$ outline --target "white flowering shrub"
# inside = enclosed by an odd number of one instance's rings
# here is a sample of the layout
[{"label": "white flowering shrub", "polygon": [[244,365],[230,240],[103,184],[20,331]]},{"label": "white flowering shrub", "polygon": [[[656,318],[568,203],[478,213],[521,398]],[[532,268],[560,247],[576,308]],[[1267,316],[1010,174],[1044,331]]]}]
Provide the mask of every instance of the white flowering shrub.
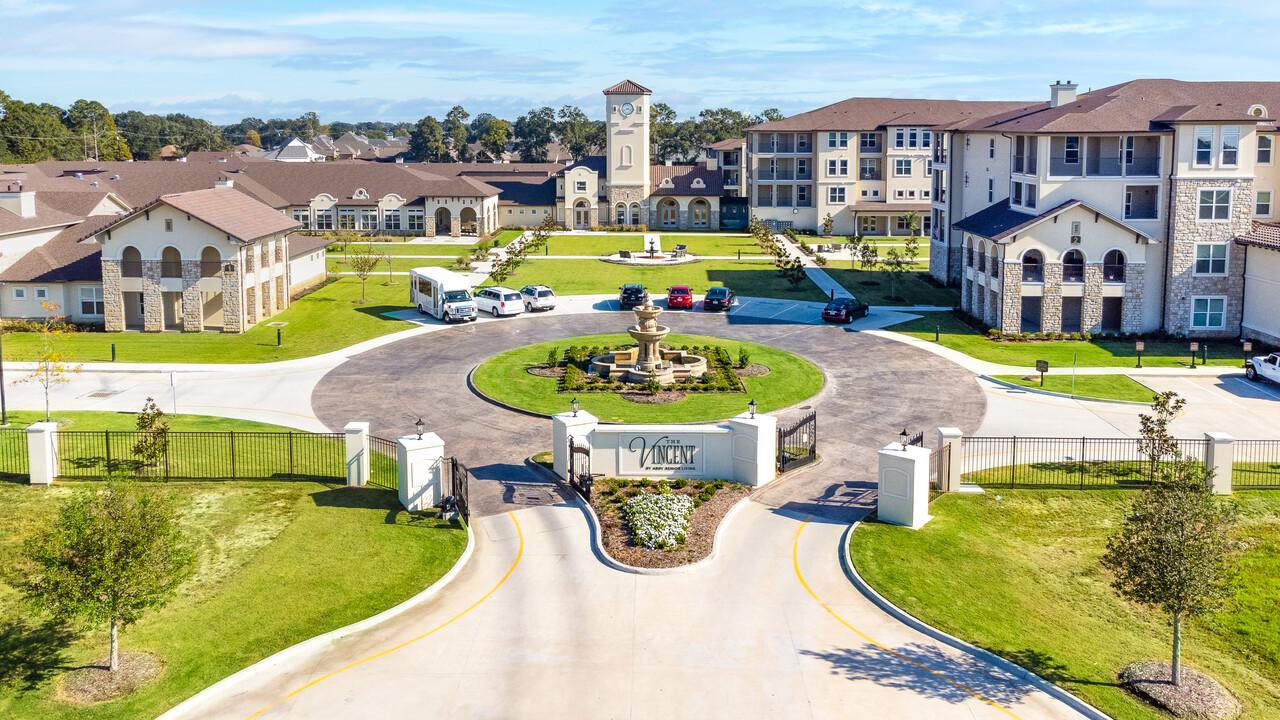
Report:
[{"label": "white flowering shrub", "polygon": [[642,493],[627,500],[625,504],[626,517],[631,529],[634,542],[646,548],[664,548],[683,543],[689,528],[694,505],[693,500],[685,495],[666,493]]}]

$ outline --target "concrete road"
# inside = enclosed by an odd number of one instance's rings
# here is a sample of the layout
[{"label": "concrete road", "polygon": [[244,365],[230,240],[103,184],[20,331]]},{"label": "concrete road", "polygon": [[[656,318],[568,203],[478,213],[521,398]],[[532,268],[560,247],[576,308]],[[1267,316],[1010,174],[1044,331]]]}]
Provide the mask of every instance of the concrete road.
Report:
[{"label": "concrete road", "polygon": [[634,718],[965,718],[1077,718],[1076,712],[1025,683],[925,637],[886,616],[856,592],[840,570],[837,553],[845,524],[816,520],[750,502],[728,527],[720,557],[679,575],[643,576],[610,570],[593,558],[583,511],[560,503],[477,519],[477,547],[474,559],[442,595],[393,620],[327,645],[284,664],[263,663],[240,682],[182,706],[164,718],[306,720],[408,717],[567,719]]}]

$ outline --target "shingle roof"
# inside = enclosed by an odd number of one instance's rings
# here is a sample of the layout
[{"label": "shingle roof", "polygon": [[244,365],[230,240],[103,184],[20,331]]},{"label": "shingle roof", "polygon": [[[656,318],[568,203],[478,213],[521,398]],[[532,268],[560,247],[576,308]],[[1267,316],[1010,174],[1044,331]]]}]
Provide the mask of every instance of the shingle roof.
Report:
[{"label": "shingle roof", "polygon": [[1078,199],[1070,199],[1038,215],[1030,215],[1010,208],[1009,200],[1005,199],[951,225],[956,229],[991,240],[1000,241],[1017,234],[1033,226],[1050,219],[1074,207],[1080,206],[1144,238],[1150,239],[1149,235],[1101,212]]},{"label": "shingle roof", "polygon": [[1274,250],[1280,250],[1280,222],[1265,222],[1254,220],[1251,231],[1237,239],[1238,243]]},{"label": "shingle roof", "polygon": [[111,215],[89,217],[82,223],[66,228],[43,245],[28,252],[12,266],[0,274],[0,282],[90,282],[101,281],[101,245],[95,242],[79,242],[100,231],[119,217]]},{"label": "shingle roof", "polygon": [[745,143],[745,138],[730,138],[704,146],[718,151],[727,151],[736,150],[742,147]]},{"label": "shingle roof", "polygon": [[161,196],[158,201],[193,216],[242,242],[249,243],[265,237],[300,227],[301,223],[264,204],[230,188],[214,188],[210,189]]},{"label": "shingle roof", "polygon": [[580,167],[584,167],[596,172],[601,179],[607,178],[607,162],[605,156],[587,156],[569,165],[560,167],[559,174],[561,175],[570,170]]},{"label": "shingle roof", "polygon": [[652,94],[652,91],[628,79],[627,79],[604,90],[603,93],[607,95],[614,94]]},{"label": "shingle roof", "polygon": [[1028,102],[971,101],[880,98],[851,98],[837,103],[786,118],[748,127],[747,131],[820,131],[824,130],[869,131],[891,126],[916,126],[931,127],[984,118],[999,113],[1027,106]]},{"label": "shingle roof", "polygon": [[306,235],[296,234],[290,234],[286,237],[289,250],[289,259],[292,260],[315,251],[326,247],[330,244],[330,240],[323,236]]},{"label": "shingle roof", "polygon": [[[685,165],[681,166],[653,165],[650,169],[650,195],[711,196],[718,196],[722,194],[722,177],[719,172],[708,170],[702,165]],[[671,180],[672,187],[663,187],[661,182],[666,179]],[[693,187],[695,179],[701,179],[704,187]]]}]

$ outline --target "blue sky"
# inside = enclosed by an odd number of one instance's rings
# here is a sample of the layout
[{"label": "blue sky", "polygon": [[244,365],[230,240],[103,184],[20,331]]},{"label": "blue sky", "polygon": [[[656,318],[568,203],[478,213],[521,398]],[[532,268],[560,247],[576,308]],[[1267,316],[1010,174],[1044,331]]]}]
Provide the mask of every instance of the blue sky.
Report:
[{"label": "blue sky", "polygon": [[184,112],[224,123],[246,117],[291,117],[313,109],[323,120],[414,120],[461,103],[473,114],[484,111],[512,119],[534,106],[576,104],[595,117],[603,116],[600,90],[626,77],[647,86],[684,116],[705,107],[727,106],[756,112],[772,106],[791,114],[853,96],[1047,100],[1047,84],[1062,78],[1094,89],[1137,77],[1170,77],[1187,80],[1266,80],[1280,31],[1280,5],[1265,2],[1154,0],[1086,2],[956,0],[952,2],[800,2],[748,0],[507,1],[323,2],[151,0],[0,0],[5,39],[0,44],[0,89],[21,100],[67,105],[81,97],[100,100],[114,111]]}]

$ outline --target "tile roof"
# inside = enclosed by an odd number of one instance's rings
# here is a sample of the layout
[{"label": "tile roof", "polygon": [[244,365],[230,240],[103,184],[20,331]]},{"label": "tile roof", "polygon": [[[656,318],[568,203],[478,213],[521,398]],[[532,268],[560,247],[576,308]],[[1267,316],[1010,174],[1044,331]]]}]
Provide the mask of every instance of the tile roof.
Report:
[{"label": "tile roof", "polygon": [[614,94],[652,94],[652,91],[628,79],[627,79],[604,90],[603,93],[607,95]]},{"label": "tile roof", "polygon": [[748,127],[747,132],[843,130],[847,131],[874,130],[892,126],[914,126],[931,127],[948,125],[964,121],[981,119],[995,114],[1027,106],[1028,102],[972,101],[881,98],[851,98],[837,103],[779,120]]},{"label": "tile roof", "polygon": [[41,246],[30,251],[0,275],[0,282],[100,282],[102,278],[100,257],[101,245],[93,241],[81,242],[117,220],[117,215],[90,216],[82,223],[68,227]]},{"label": "tile roof", "polygon": [[[709,196],[720,196],[722,192],[722,177],[719,172],[710,170],[701,165],[652,165],[650,169],[650,195]],[[693,187],[695,179],[701,179],[704,187]],[[663,187],[661,182],[666,179],[671,180],[671,187]]]},{"label": "tile roof", "polygon": [[1239,243],[1252,246],[1275,250],[1280,250],[1280,222],[1266,222],[1254,220],[1250,231],[1237,239]]}]

